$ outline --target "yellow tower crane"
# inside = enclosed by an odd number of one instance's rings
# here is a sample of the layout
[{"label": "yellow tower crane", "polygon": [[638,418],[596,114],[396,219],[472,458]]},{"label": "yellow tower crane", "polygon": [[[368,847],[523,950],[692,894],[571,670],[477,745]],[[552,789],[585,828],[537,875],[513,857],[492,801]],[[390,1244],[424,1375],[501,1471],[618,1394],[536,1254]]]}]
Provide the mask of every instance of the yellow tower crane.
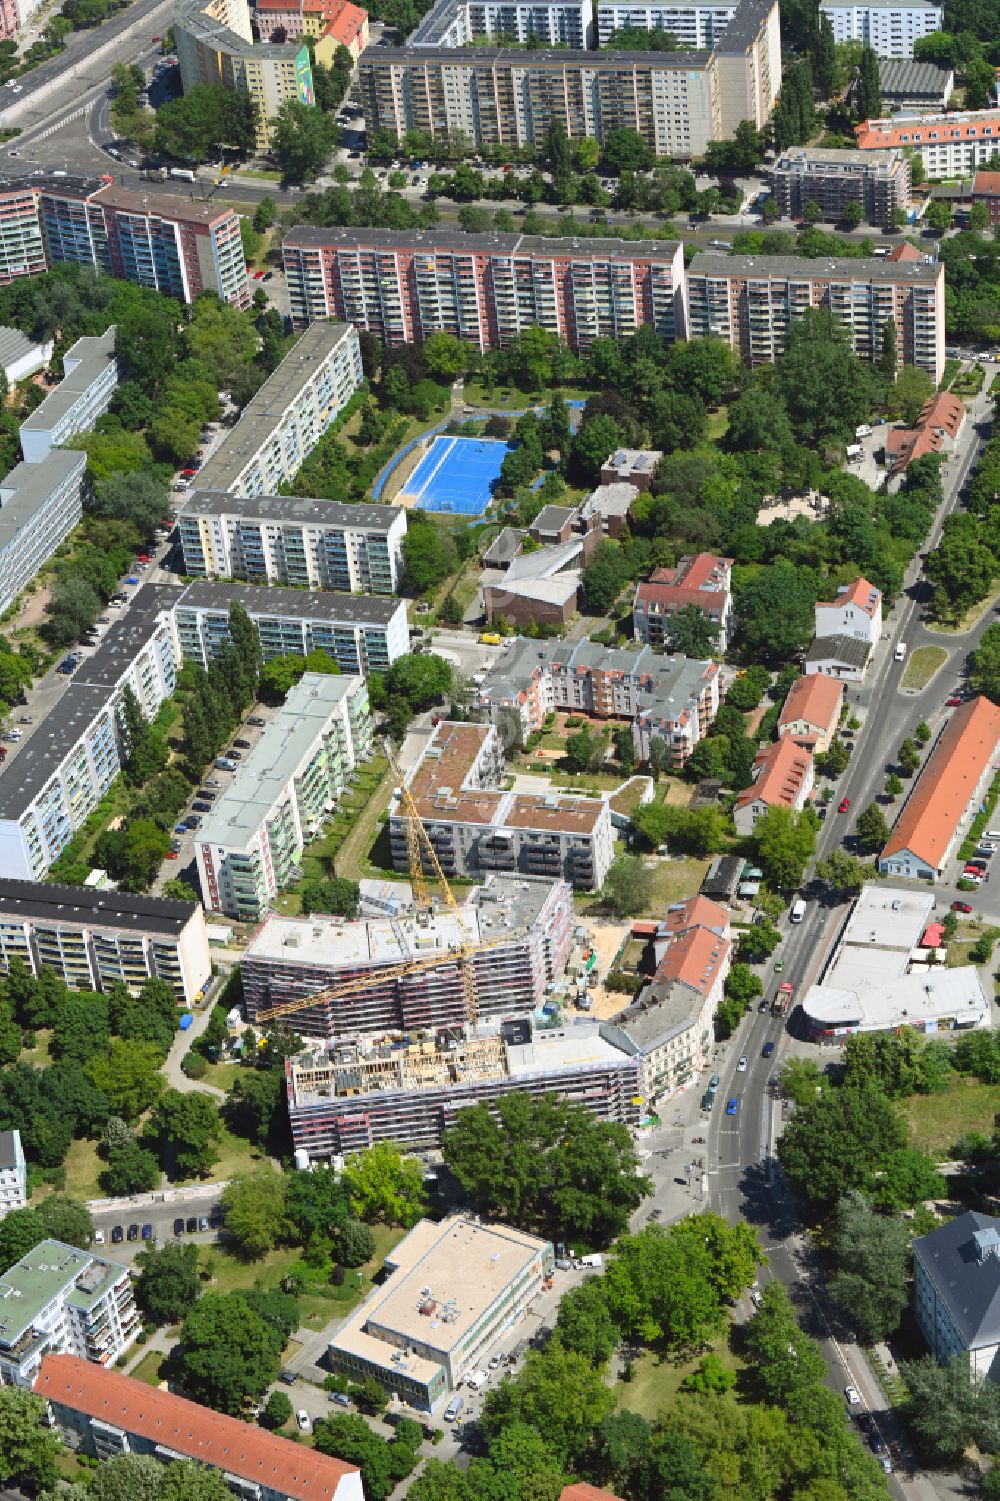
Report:
[{"label": "yellow tower crane", "polygon": [[[409,787],[397,763],[389,741],[384,739],[383,747],[398,788],[411,877],[417,906],[428,912],[432,907],[424,865],[425,858],[440,885],[446,903],[456,917],[461,940],[449,951],[458,963],[462,981],[466,1021],[469,1026],[474,1026],[479,1016],[475,985],[474,960],[477,951],[504,943],[510,939],[494,940],[488,943],[468,943],[459,905],[443,871],[436,849],[424,824]],[[373,983],[403,977],[442,964],[439,954],[431,958],[408,959],[396,965],[378,970],[269,1009],[257,1015],[258,1023],[268,1023],[370,988]]]}]

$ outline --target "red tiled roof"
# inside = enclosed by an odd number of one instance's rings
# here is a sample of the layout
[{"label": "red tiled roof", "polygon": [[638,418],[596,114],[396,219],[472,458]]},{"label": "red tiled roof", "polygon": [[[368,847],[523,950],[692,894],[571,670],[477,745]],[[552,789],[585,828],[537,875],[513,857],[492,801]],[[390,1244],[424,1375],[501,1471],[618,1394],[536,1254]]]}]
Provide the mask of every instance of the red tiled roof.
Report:
[{"label": "red tiled roof", "polygon": [[911,145],[945,145],[954,141],[989,140],[995,137],[1000,148],[1000,110],[985,110],[951,115],[922,116],[915,119],[902,118],[865,121],[855,127],[858,148],[862,150]]},{"label": "red tiled roof", "polygon": [[809,674],[798,677],[792,684],[787,696],[778,721],[779,727],[797,720],[802,720],[823,730],[832,731],[838,722],[843,695],[843,686],[839,681],[824,674]]},{"label": "red tiled roof", "polygon": [[618,1497],[613,1493],[584,1482],[579,1482],[566,1486],[561,1492],[559,1501],[621,1501]]},{"label": "red tiled roof", "polygon": [[817,608],[841,607],[853,603],[871,618],[874,618],[875,613],[881,604],[881,592],[864,577],[858,577],[847,589],[837,595],[833,600],[817,602]]},{"label": "red tiled roof", "polygon": [[343,1478],[359,1474],[357,1467],[210,1409],[79,1357],[48,1353],[43,1359],[33,1390],[44,1398],[134,1434],[170,1450],[302,1501],[333,1501]]},{"label": "red tiled roof", "polygon": [[785,736],[756,754],[754,765],[757,769],[756,779],[750,786],[740,791],[734,806],[739,809],[760,800],[770,805],[793,807],[810,770],[811,758],[809,752],[799,747],[791,737]]},{"label": "red tiled roof", "polygon": [[932,869],[939,869],[949,844],[983,774],[995,755],[1000,738],[1000,708],[980,696],[957,708],[936,744],[903,808],[882,854],[883,859],[908,849]]},{"label": "red tiled roof", "polygon": [[939,392],[924,403],[918,415],[917,427],[926,426],[942,428],[952,439],[956,436],[964,418],[965,412],[964,402],[958,397],[948,392]]},{"label": "red tiled roof", "polygon": [[656,984],[671,980],[681,981],[700,994],[705,995],[710,991],[717,978],[730,948],[729,940],[720,936],[708,928],[699,926],[690,928],[671,939],[657,966],[655,977]]},{"label": "red tiled roof", "polygon": [[666,916],[656,927],[657,933],[679,934],[691,928],[699,926],[708,929],[719,928],[726,932],[729,922],[729,915],[726,908],[700,893],[671,907]]},{"label": "red tiled roof", "polygon": [[348,0],[329,0],[323,7],[327,19],[326,34],[331,35],[341,44],[348,45],[357,39],[369,17],[367,11]]},{"label": "red tiled roof", "polygon": [[973,189],[973,197],[982,196],[988,197],[1000,196],[1000,172],[978,171],[974,174]]},{"label": "red tiled roof", "polygon": [[894,249],[887,258],[891,262],[922,261],[924,257],[919,250],[908,242],[904,241]]}]

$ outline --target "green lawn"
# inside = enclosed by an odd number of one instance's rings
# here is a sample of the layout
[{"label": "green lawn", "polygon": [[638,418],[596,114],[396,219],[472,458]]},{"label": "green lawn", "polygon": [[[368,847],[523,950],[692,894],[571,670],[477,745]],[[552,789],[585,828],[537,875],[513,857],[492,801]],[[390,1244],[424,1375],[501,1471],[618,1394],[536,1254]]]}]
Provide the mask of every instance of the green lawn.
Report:
[{"label": "green lawn", "polygon": [[728,429],[728,408],[724,406],[717,411],[709,413],[708,420],[707,436],[710,441],[719,441],[724,436]]},{"label": "green lawn", "polygon": [[100,1197],[101,1193],[98,1177],[104,1166],[97,1152],[97,1143],[86,1139],[72,1141],[65,1160],[65,1192],[75,1199],[82,1200]]},{"label": "green lawn", "polygon": [[[703,1354],[687,1360],[674,1362],[645,1351],[633,1367],[633,1376],[630,1382],[619,1381],[614,1389],[619,1408],[633,1411],[652,1422],[675,1398],[683,1382],[699,1365]],[[729,1348],[728,1338],[724,1335],[710,1347],[728,1370],[739,1371],[742,1364]]]},{"label": "green lawn", "polygon": [[155,1387],[159,1385],[161,1368],[167,1357],[163,1352],[152,1350],[147,1352],[137,1366],[133,1368],[129,1374],[133,1378]]},{"label": "green lawn", "polygon": [[700,858],[689,857],[682,859],[658,859],[653,875],[653,893],[649,911],[661,915],[666,906],[697,893],[711,862],[711,857]]},{"label": "green lawn", "polygon": [[995,1114],[1000,1110],[1000,1085],[988,1085],[964,1076],[956,1076],[943,1093],[931,1095],[915,1095],[905,1102],[904,1107],[910,1126],[913,1145],[932,1154],[947,1153],[959,1137],[971,1130],[989,1132],[992,1128]]},{"label": "green lawn", "polygon": [[948,652],[943,648],[932,646],[924,646],[915,649],[910,655],[903,672],[900,686],[904,689],[919,691],[926,687],[935,674],[948,659]]},{"label": "green lawn", "polygon": [[40,1030],[35,1033],[36,1042],[34,1048],[21,1050],[19,1061],[28,1063],[39,1068],[44,1068],[52,1061],[49,1049],[52,1035],[51,1030]]}]

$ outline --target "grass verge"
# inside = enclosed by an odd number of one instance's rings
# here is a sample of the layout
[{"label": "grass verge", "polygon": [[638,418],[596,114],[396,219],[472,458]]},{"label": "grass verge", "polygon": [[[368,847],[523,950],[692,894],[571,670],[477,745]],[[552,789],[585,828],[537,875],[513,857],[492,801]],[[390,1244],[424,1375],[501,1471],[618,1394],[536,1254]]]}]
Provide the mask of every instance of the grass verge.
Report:
[{"label": "grass verge", "polygon": [[902,675],[900,685],[902,689],[917,692],[925,688],[934,676],[948,660],[948,653],[944,648],[933,646],[917,647],[910,655]]},{"label": "grass verge", "polygon": [[154,1387],[158,1386],[161,1379],[161,1368],[167,1357],[162,1351],[151,1350],[144,1355],[142,1359],[129,1373],[131,1377]]},{"label": "grass verge", "polygon": [[992,1129],[995,1114],[1000,1110],[1000,1085],[987,1085],[973,1078],[957,1075],[943,1092],[930,1095],[915,1095],[905,1102],[904,1108],[909,1123],[912,1145],[935,1156],[947,1152],[962,1135],[973,1130],[988,1132]]}]

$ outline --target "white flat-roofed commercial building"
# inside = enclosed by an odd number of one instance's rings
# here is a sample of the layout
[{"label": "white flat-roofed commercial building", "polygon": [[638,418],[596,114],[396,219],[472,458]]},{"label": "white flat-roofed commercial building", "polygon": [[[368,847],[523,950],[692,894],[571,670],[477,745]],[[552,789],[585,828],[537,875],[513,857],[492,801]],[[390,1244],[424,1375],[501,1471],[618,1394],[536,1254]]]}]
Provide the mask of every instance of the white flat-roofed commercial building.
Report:
[{"label": "white flat-roofed commercial building", "polygon": [[31,1388],[45,1353],[69,1353],[98,1364],[112,1364],[134,1341],[141,1327],[128,1268],[50,1238],[39,1243],[0,1277],[0,1383]]},{"label": "white flat-roofed commercial building", "polygon": [[[495,726],[445,721],[437,725],[416,767],[406,779],[445,874],[461,876],[490,871],[511,874],[520,873],[565,880],[578,889],[601,889],[614,855],[614,837],[609,804],[603,799],[556,794],[525,794],[503,788],[504,758],[502,741]],[[395,797],[390,805],[389,830],[394,869],[411,873],[401,798]]]},{"label": "white flat-roofed commercial building", "polygon": [[206,820],[198,836],[196,851],[204,907],[247,921],[258,919],[279,890],[293,881],[304,845],[318,836],[357,764],[369,756],[373,736],[364,679],[308,673],[288,693],[286,701]]},{"label": "white flat-roofed commercial building", "polygon": [[0,1131],[0,1220],[13,1210],[25,1207],[27,1202],[27,1168],[19,1130]]},{"label": "white flat-roofed commercial building", "polygon": [[72,450],[50,452],[43,464],[21,462],[0,481],[0,613],[6,612],[47,561],[52,557],[82,517],[82,495],[86,464],[86,454]]},{"label": "white flat-roofed commercial building", "polygon": [[306,656],[314,649],[326,650],[344,673],[368,675],[372,671],[384,671],[410,648],[405,601],[378,596],[239,584],[195,581],[175,601],[172,612],[173,628],[179,656],[207,667],[229,636],[229,608],[234,601],[243,607],[258,630],[264,661],[290,654]]},{"label": "white flat-roofed commercial building", "polygon": [[944,367],[945,329],[944,266],[937,263],[871,259],[811,260],[799,257],[697,253],[687,269],[689,330],[691,337],[719,337],[751,365],[771,363],[782,353],[790,324],[812,308],[826,308],[858,357],[872,363],[881,357],[886,326],[895,322],[897,333],[897,361],[922,368],[939,384]]},{"label": "white flat-roofed commercial building", "polygon": [[609,1022],[581,1021],[552,1030],[536,1028],[531,1018],[518,1017],[481,1023],[458,1036],[453,1029],[415,1040],[411,1034],[395,1033],[372,1038],[344,1039],[331,1051],[323,1044],[286,1063],[287,1093],[294,1148],[306,1151],[311,1160],[323,1160],[388,1139],[417,1147],[436,1148],[460,1109],[476,1103],[490,1104],[515,1091],[537,1098],[553,1094],[572,1103],[584,1104],[598,1119],[637,1126],[642,1104],[642,1061],[637,1047],[619,1026]]},{"label": "white flat-roofed commercial building", "polygon": [[[483,1018],[529,1014],[543,1004],[548,986],[562,975],[572,948],[575,920],[572,894],[565,882],[491,876],[469,893],[458,913],[435,908],[428,919],[418,919],[410,903],[394,914],[351,921],[315,914],[304,920],[269,914],[248,945],[241,971],[249,1021],[255,1022],[270,1009],[324,990],[367,977],[370,983],[336,999],[296,1013],[294,1026],[302,1035],[327,1038],[463,1025],[466,1002],[461,974],[452,952],[455,943],[481,944],[473,960],[478,1009]],[[441,959],[404,975],[390,974],[411,955],[424,960]]]},{"label": "white flat-roofed commercial building", "polygon": [[357,330],[350,323],[317,323],[308,328],[244,409],[237,423],[199,473],[199,488],[243,495],[277,494],[281,482],[290,483],[313,448],[362,383],[363,374]]},{"label": "white flat-roofed commercial building", "polygon": [[54,970],[71,988],[106,992],[115,983],[123,983],[134,993],[153,977],[171,984],[180,1002],[191,1004],[211,977],[211,961],[203,910],[198,903],[107,890],[0,878],[0,966],[6,972],[16,958],[37,978],[44,967]]},{"label": "white flat-roofed commercial building", "polygon": [[820,0],[820,13],[828,18],[832,26],[836,43],[859,42],[872,48],[880,58],[913,58],[916,42],[942,28],[944,7],[933,0],[870,0],[860,4],[840,3],[836,0]]},{"label": "white flat-roofed commercial building", "polygon": [[859,1032],[890,1031],[906,1025],[928,1034],[991,1026],[990,1004],[975,966],[946,967],[944,963],[930,963],[921,942],[935,905],[930,892],[870,883],[863,887],[820,982],[809,989],[802,1003],[807,1028],[814,1038],[830,1040]]},{"label": "white flat-roofed commercial building", "polygon": [[409,47],[464,47],[476,41],[495,39],[546,46],[591,47],[594,41],[593,0],[493,0],[438,0],[406,40]]},{"label": "white flat-roofed commercial building", "polygon": [[371,1376],[418,1410],[431,1413],[472,1371],[485,1364],[499,1338],[520,1321],[554,1265],[553,1244],[503,1225],[488,1224],[458,1213],[439,1223],[421,1220],[385,1259],[390,1274],[349,1318],[327,1348],[331,1367],[359,1381]]},{"label": "white flat-roofed commercial building", "polygon": [[21,424],[19,431],[24,461],[30,464],[42,463],[53,448],[63,444],[75,433],[91,430],[99,417],[107,411],[118,383],[118,365],[115,349],[116,329],[112,326],[99,336],[84,336],[77,340],[63,356],[64,379]]},{"label": "white flat-roofed commercial building", "polygon": [[402,540],[406,533],[406,512],[402,507],[272,495],[235,496],[229,492],[199,490],[184,505],[178,520],[186,574],[195,578],[238,578],[261,584],[277,584],[369,594],[395,594],[401,570]]}]

